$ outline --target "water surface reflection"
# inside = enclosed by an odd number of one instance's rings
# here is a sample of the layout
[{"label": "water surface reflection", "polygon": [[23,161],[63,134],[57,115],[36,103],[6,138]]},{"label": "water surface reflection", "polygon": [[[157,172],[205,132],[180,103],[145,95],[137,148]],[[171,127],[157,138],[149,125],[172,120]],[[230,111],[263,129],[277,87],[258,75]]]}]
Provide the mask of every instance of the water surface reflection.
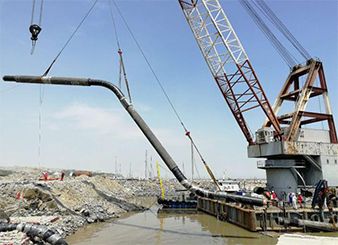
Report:
[{"label": "water surface reflection", "polygon": [[277,240],[260,234],[250,232],[228,223],[217,220],[216,218],[203,213],[179,214],[157,213],[157,208],[153,208],[143,213],[130,214],[119,219],[113,220],[111,222],[92,225],[82,229],[72,236],[68,238],[69,243],[77,245],[98,244],[190,244],[241,244],[245,245],[266,244],[276,244]]}]

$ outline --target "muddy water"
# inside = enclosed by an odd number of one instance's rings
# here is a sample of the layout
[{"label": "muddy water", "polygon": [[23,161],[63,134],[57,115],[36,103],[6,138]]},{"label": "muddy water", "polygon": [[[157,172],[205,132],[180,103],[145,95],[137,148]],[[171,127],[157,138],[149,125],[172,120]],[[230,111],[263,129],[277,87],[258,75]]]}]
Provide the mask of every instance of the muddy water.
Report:
[{"label": "muddy water", "polygon": [[203,213],[179,214],[157,213],[158,207],[153,207],[149,210],[142,213],[136,213],[125,216],[107,223],[95,224],[82,229],[67,239],[68,242],[73,245],[106,244],[190,244],[242,244],[244,245],[277,244],[277,239],[262,235],[258,233],[252,233],[231,224],[217,220],[216,218]]}]

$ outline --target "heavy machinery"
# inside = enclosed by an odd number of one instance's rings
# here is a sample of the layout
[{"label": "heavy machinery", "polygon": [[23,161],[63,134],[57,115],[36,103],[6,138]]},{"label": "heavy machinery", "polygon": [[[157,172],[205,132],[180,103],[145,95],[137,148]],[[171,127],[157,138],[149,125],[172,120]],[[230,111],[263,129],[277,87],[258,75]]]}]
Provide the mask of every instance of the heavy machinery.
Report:
[{"label": "heavy machinery", "polygon": [[[305,65],[298,65],[293,67],[274,105],[271,106],[245,51],[218,1],[214,0],[179,0],[180,5],[200,47],[203,55],[229,107],[248,142],[248,156],[256,158],[267,158],[257,166],[266,170],[269,189],[276,191],[281,199],[283,193],[296,192],[299,187],[313,186],[316,182],[324,183],[323,178],[327,179],[331,185],[338,185],[337,174],[338,147],[336,131],[330,105],[322,63],[318,60],[308,59]],[[280,231],[288,226],[298,226],[336,232],[335,221],[337,214],[337,209],[327,211],[311,209],[287,210],[283,204],[283,210],[274,208],[268,210],[268,200],[247,195],[243,196],[221,191],[213,191],[202,188],[187,179],[161,143],[134,108],[130,99],[126,98],[119,87],[104,80],[61,77],[46,77],[48,72],[41,76],[4,76],[2,80],[11,82],[41,84],[79,86],[98,86],[107,88],[115,94],[124,108],[132,118],[178,181],[188,190],[198,196],[197,209],[212,214],[221,219],[225,219],[251,231]],[[267,117],[264,123],[253,137],[248,125],[250,121],[249,112],[261,111]],[[308,110],[308,102],[315,97],[323,97],[326,113],[318,113]],[[311,125],[321,121],[326,121],[328,125],[328,130],[304,128],[304,125]],[[287,100],[294,104],[293,110],[289,113],[278,115]],[[7,224],[3,226],[4,231],[19,229],[21,224],[11,226]],[[317,76],[319,80],[319,85],[314,84]],[[332,220],[332,224],[325,221]],[[320,219],[325,222],[316,222]],[[305,80],[303,85],[301,79]]]},{"label": "heavy machinery", "polygon": [[[296,192],[298,188],[312,186],[322,179],[326,179],[331,186],[338,186],[338,148],[337,135],[331,110],[326,82],[322,63],[318,60],[310,59],[303,65],[293,66],[273,106],[270,103],[247,55],[241,43],[218,0],[179,0],[180,5],[206,62],[223,96],[248,143],[247,151],[250,158],[265,158],[266,160],[258,161],[258,168],[266,170],[267,188],[276,192],[280,199],[287,193]],[[266,118],[261,128],[257,130],[254,137],[251,133],[249,127],[250,118],[248,116],[251,111],[262,111]],[[325,112],[307,111],[308,102],[322,96],[325,106]],[[328,130],[305,127],[323,121],[327,122]],[[291,108],[286,102],[293,102],[292,111],[279,116],[279,111]]]},{"label": "heavy machinery", "polygon": [[[266,158],[266,160],[258,162],[258,167],[266,170],[268,188],[275,191],[281,198],[283,193],[296,192],[299,187],[313,186],[321,179],[327,179],[330,185],[338,186],[338,151],[337,136],[330,106],[322,62],[310,58],[305,65],[294,66],[285,83],[273,107],[271,105],[244,49],[222,8],[218,0],[178,0],[181,7],[207,63],[218,86],[248,143],[248,156],[254,158]],[[153,142],[154,135],[147,136],[149,128],[142,122],[141,129],[152,143],[159,154],[183,186],[203,196],[237,200],[244,203],[263,205],[263,200],[248,199],[244,197],[230,196],[228,194],[210,193],[193,186],[189,183],[157,139]],[[41,77],[21,76],[6,76],[3,80],[30,83],[45,83],[90,86],[95,85],[109,88],[116,94],[136,122],[139,118],[128,110],[133,107],[128,104],[121,92],[115,86],[103,81],[68,78],[50,78],[45,75]],[[248,113],[259,110],[266,116],[266,120],[261,128],[256,131],[255,138],[250,131]],[[324,99],[326,113],[319,113],[306,110],[309,100],[320,96]],[[286,114],[277,116],[280,109],[288,100],[294,103],[294,110]],[[303,128],[304,125],[311,125],[321,121],[326,121],[328,125],[328,130]],[[319,78],[319,86],[314,85],[317,77]],[[300,82],[301,78],[306,78],[303,86]]]}]

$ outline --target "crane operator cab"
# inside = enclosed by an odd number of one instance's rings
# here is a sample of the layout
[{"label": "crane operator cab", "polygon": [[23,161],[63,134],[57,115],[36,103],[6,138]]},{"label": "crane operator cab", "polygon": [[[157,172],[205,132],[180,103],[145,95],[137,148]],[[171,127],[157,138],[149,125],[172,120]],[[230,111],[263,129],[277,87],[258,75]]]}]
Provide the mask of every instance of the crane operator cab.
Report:
[{"label": "crane operator cab", "polygon": [[265,127],[258,129],[256,132],[256,143],[259,144],[269,143],[274,141],[274,130],[272,128],[266,127]]}]

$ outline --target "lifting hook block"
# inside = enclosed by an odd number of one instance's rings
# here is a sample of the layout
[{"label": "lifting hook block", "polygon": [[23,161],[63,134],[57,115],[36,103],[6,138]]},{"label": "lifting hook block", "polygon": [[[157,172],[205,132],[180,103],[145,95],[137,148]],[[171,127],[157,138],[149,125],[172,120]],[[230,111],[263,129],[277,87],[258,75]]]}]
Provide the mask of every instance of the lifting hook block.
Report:
[{"label": "lifting hook block", "polygon": [[38,40],[38,36],[41,31],[42,30],[40,26],[36,24],[32,24],[31,26],[30,24],[29,30],[32,36],[31,35],[31,39],[32,41],[36,41]]}]

